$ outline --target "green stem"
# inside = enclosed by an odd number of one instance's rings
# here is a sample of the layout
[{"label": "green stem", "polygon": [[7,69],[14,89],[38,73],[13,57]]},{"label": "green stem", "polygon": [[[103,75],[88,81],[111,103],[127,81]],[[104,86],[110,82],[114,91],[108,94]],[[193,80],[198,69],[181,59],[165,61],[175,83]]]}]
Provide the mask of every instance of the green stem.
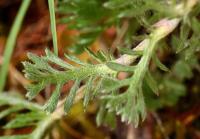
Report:
[{"label": "green stem", "polygon": [[5,49],[3,57],[3,61],[1,70],[0,75],[0,92],[2,92],[4,88],[6,80],[6,77],[8,72],[9,64],[14,47],[16,42],[17,36],[21,27],[21,25],[23,21],[25,15],[30,4],[31,0],[23,0],[18,13],[17,14],[17,15],[13,24],[7,40],[5,47]]},{"label": "green stem", "polygon": [[131,86],[133,87],[138,86],[138,84],[142,81],[144,77],[146,72],[148,69],[149,62],[154,51],[156,46],[156,40],[155,42],[153,38],[148,40],[149,46],[145,48],[144,53],[135,70],[135,73],[137,73],[133,75],[131,80],[132,80]]},{"label": "green stem", "polygon": [[53,38],[53,42],[54,52],[57,56],[58,54],[57,39],[56,24],[55,14],[54,5],[54,0],[48,0],[49,9],[50,15],[51,25],[51,29]]},{"label": "green stem", "polygon": [[150,60],[154,52],[155,52],[157,43],[163,38],[165,37],[175,29],[178,24],[180,20],[180,19],[176,18],[178,19],[167,20],[165,19],[160,21],[157,25],[157,29],[155,29],[155,31],[150,34],[149,39],[146,39],[146,45],[149,46],[144,48],[144,52],[142,57],[137,66],[134,73],[135,73],[131,78],[132,81],[131,86],[130,88],[132,89],[136,87],[134,86],[140,86],[147,71],[148,71],[148,67],[150,62]]}]

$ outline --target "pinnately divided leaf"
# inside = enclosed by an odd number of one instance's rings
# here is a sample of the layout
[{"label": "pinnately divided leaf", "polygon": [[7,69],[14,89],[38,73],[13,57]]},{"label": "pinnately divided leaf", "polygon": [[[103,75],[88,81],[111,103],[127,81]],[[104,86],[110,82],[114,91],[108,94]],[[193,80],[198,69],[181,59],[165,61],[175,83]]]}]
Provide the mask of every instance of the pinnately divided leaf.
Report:
[{"label": "pinnately divided leaf", "polygon": [[[85,49],[98,64],[92,64],[96,63],[90,59],[90,64],[86,63],[75,57],[66,55],[69,60],[75,64],[70,64],[48,50],[45,51],[45,55],[40,57],[30,53],[28,55],[30,62],[24,62],[25,72],[25,77],[32,81],[32,85],[27,87],[28,93],[28,97],[32,99],[42,90],[47,86],[52,85],[56,87],[45,106],[45,110],[49,112],[53,112],[57,105],[63,85],[69,81],[74,81],[74,84],[64,102],[64,109],[65,113],[69,113],[81,85],[85,86],[83,105],[86,107],[91,99],[96,96],[104,108],[98,119],[98,124],[102,123],[105,111],[120,115],[122,121],[131,122],[138,126],[139,122],[144,120],[146,115],[146,108],[143,93],[143,83],[146,82],[149,87],[153,92],[158,93],[158,88],[150,73],[151,68],[149,68],[152,59],[159,68],[165,71],[169,71],[167,67],[163,65],[155,55],[159,42],[173,31],[180,24],[180,32],[174,35],[172,43],[176,47],[175,51],[179,52],[189,47],[194,39],[192,29],[197,32],[198,21],[193,18],[193,29],[189,23],[190,18],[188,14],[193,6],[188,1],[180,2],[176,4],[162,0],[161,1],[149,0],[115,0],[103,1],[93,0],[86,2],[83,0],[72,1],[74,0],[59,0],[58,5],[60,14],[65,14],[62,18],[68,18],[68,28],[76,29],[80,32],[76,37],[74,47],[70,51],[79,55]],[[104,36],[104,31],[113,27],[116,34],[116,41],[120,41],[115,47],[121,46],[128,47],[120,49],[120,52],[126,54],[114,60],[112,56],[120,56],[120,53],[106,53],[100,50],[96,54],[88,48],[100,35]],[[124,20],[130,24],[134,21],[134,26],[127,26],[127,31],[121,36],[117,29],[124,25]],[[145,35],[145,39],[141,42],[133,42],[133,35],[138,35]],[[117,76],[119,72],[128,72],[126,79],[119,80]],[[128,49],[137,44],[134,51]],[[171,10],[164,10],[169,6]],[[195,47],[189,51],[197,50]],[[191,41],[189,39],[191,33]],[[184,13],[185,9],[187,14]]]},{"label": "pinnately divided leaf", "polygon": [[[28,62],[24,62],[25,72],[25,76],[29,79],[33,81],[33,84],[29,85],[26,87],[28,91],[27,96],[29,99],[33,99],[40,91],[44,89],[47,85],[53,84],[57,85],[49,100],[45,105],[44,108],[47,112],[51,112],[50,113],[54,111],[57,105],[59,99],[60,93],[60,89],[62,88],[63,84],[69,81],[70,80],[76,80],[80,82],[85,79],[94,76],[94,77],[101,76],[102,76],[115,73],[116,72],[110,69],[106,66],[102,64],[97,65],[93,65],[85,63],[73,56],[65,56],[68,58],[72,61],[80,65],[81,66],[80,68],[70,65],[64,61],[59,58],[54,54],[48,50],[45,50],[47,56],[43,56],[39,57],[33,54],[29,53],[29,57],[32,62],[32,63]],[[69,109],[69,108],[73,103],[73,99],[71,100],[67,99],[67,103],[70,106],[65,106],[66,113]],[[60,70],[53,68],[52,64],[51,63],[55,64],[66,70]],[[71,98],[75,97],[74,93],[71,93]],[[86,93],[86,98],[90,96],[91,95]],[[76,86],[76,90],[77,92],[77,88]],[[72,88],[72,92],[74,92],[73,90]]]},{"label": "pinnately divided leaf", "polygon": [[[119,64],[109,60],[103,52],[100,52],[97,54],[92,53],[93,56],[98,59],[101,63],[96,65],[90,64],[86,64],[82,62],[78,59],[74,57],[67,56],[70,60],[80,65],[79,67],[72,66],[65,66],[65,62],[57,63],[57,62],[61,61],[57,56],[47,50],[46,51],[46,56],[39,57],[29,53],[29,57],[32,63],[24,62],[25,70],[25,76],[33,81],[36,85],[44,82],[48,85],[56,85],[56,88],[48,101],[45,106],[45,110],[48,112],[53,112],[55,109],[59,100],[60,90],[65,83],[71,80],[75,81],[75,82],[68,95],[64,104],[64,109],[65,113],[68,113],[75,100],[76,94],[79,88],[80,82],[89,79],[86,85],[83,104],[84,103],[85,108],[93,97],[91,94],[92,86],[94,79],[98,79],[94,82],[98,82],[98,80],[102,79],[101,85],[99,90],[101,95],[100,99],[106,100],[106,107],[109,112],[114,112],[117,114],[121,115],[122,121],[133,122],[137,126],[141,120],[144,120],[145,114],[145,104],[141,87],[146,73],[148,72],[148,67],[155,50],[157,42],[166,34],[164,29],[159,28],[150,34],[148,39],[146,39],[148,46],[144,49],[143,54],[136,66],[130,66]],[[114,78],[119,71],[130,72],[132,76],[128,78],[123,80],[119,80]],[[29,88],[33,93],[33,97],[36,91],[43,89],[43,85]],[[118,95],[119,89],[126,86],[127,90]],[[60,70],[54,67],[49,63],[53,63],[66,70]],[[169,20],[169,22],[177,22],[177,20]],[[162,32],[158,33],[160,29]],[[154,89],[154,87],[150,86]],[[94,93],[97,94],[97,92]]]}]

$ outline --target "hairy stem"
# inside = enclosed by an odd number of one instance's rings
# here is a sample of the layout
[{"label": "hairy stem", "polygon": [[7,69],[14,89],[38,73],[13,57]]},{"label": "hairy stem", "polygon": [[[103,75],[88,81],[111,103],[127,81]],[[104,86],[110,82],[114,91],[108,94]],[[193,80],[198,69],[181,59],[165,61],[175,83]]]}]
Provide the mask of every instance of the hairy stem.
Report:
[{"label": "hairy stem", "polygon": [[151,58],[155,50],[156,46],[156,45],[158,42],[160,40],[165,37],[175,29],[178,24],[180,20],[178,19],[166,20],[168,19],[164,19],[155,24],[155,25],[157,28],[155,31],[151,33],[149,38],[147,39],[146,40],[146,45],[147,43],[148,47],[144,48],[144,52],[142,57],[137,66],[135,70],[136,75],[135,73],[131,78],[132,82],[131,87],[134,87],[136,85],[140,84],[140,83],[143,79],[145,75],[147,70],[148,70],[148,66]]}]

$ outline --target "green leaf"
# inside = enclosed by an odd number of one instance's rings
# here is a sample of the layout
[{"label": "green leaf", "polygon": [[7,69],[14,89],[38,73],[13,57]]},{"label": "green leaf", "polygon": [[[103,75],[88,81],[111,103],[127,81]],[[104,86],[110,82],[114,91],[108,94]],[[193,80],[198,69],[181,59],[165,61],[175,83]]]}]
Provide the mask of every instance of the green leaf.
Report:
[{"label": "green leaf", "polygon": [[70,109],[73,104],[77,91],[79,87],[81,81],[80,80],[76,80],[74,84],[69,93],[69,95],[68,95],[64,105],[64,110],[67,115]]},{"label": "green leaf", "polygon": [[[37,82],[41,81],[41,78],[45,76],[42,74],[42,69],[41,71],[40,67],[38,67],[33,64],[29,62],[23,62],[24,67],[25,69],[24,68],[25,76],[26,78],[30,80],[39,81]],[[48,71],[51,72],[53,71]]]},{"label": "green leaf", "polygon": [[106,52],[104,52],[101,50],[99,50],[96,55],[102,62],[107,62],[105,61],[109,60],[105,53]]},{"label": "green leaf", "polygon": [[75,63],[80,64],[78,65],[83,65],[83,66],[87,64],[88,63],[85,63],[79,60],[77,57],[70,55],[65,54],[65,57]]},{"label": "green leaf", "polygon": [[189,28],[188,24],[184,23],[183,22],[180,28],[180,39],[185,43],[186,42],[190,32],[190,26]]},{"label": "green leaf", "polygon": [[24,108],[26,108],[30,110],[42,110],[42,107],[40,105],[23,100],[25,99],[19,98],[18,96],[10,95],[6,94],[8,93],[2,93],[4,94],[0,94],[0,103],[4,104],[8,104],[8,105],[20,107],[20,106]]},{"label": "green leaf", "polygon": [[110,112],[116,112],[116,114],[121,116],[121,120],[124,122],[125,121],[129,122],[127,123],[133,122],[136,127],[137,127],[141,118],[142,122],[146,116],[146,107],[144,101],[143,94],[139,88],[138,87],[130,88],[124,93],[119,95],[115,95],[105,96],[104,98],[107,102],[106,107],[109,111]]},{"label": "green leaf", "polygon": [[92,77],[90,77],[86,85],[84,93],[84,99],[83,104],[85,108],[86,108],[91,98],[92,84],[94,80],[94,78]]},{"label": "green leaf", "polygon": [[0,119],[1,119],[12,113],[16,112],[25,108],[21,107],[22,106],[14,106],[16,107],[12,107],[5,109],[5,110],[0,112]]},{"label": "green leaf", "polygon": [[108,78],[103,78],[102,83],[101,87],[102,85],[102,91],[106,92],[110,92],[118,89],[124,86],[128,86],[130,82],[130,81],[129,77],[128,79],[120,80],[118,80],[114,78],[109,77],[111,78],[106,77]]},{"label": "green leaf", "polygon": [[61,59],[58,57],[48,49],[45,49],[46,56],[45,59],[49,60],[49,61],[62,67],[68,69],[73,69],[74,67]]},{"label": "green leaf", "polygon": [[101,63],[103,62],[101,58],[100,58],[93,52],[88,48],[85,48],[85,50],[92,58]]},{"label": "green leaf", "polygon": [[199,34],[200,23],[199,20],[197,20],[194,16],[192,19],[192,26],[191,26],[193,30],[196,34]]},{"label": "green leaf", "polygon": [[147,72],[145,77],[145,81],[146,81],[148,85],[155,94],[156,94],[157,96],[159,91],[157,90],[159,90],[158,87],[157,83],[153,77],[152,76],[150,72]]},{"label": "green leaf", "polygon": [[116,125],[116,121],[115,114],[110,112],[107,112],[105,108],[105,103],[101,104],[101,105],[99,109],[97,114],[96,119],[97,126],[99,126],[103,124],[108,125],[110,125],[108,126],[114,129],[115,129]]},{"label": "green leaf", "polygon": [[133,0],[125,0],[127,1],[119,0],[111,0],[109,1],[105,3],[104,2],[104,7],[111,9],[115,9],[124,7],[129,5],[132,4]]},{"label": "green leaf", "polygon": [[158,67],[162,70],[168,72],[169,70],[165,65],[161,63],[161,62],[156,55],[153,55],[152,59],[153,57],[153,60]]},{"label": "green leaf", "polygon": [[99,109],[97,114],[96,119],[97,126],[98,126],[102,125],[106,111],[105,107],[102,103]]},{"label": "green leaf", "polygon": [[101,88],[103,79],[102,78],[97,82],[96,87],[93,88],[95,88],[92,93],[92,99],[94,99],[101,90],[100,91]]},{"label": "green leaf", "polygon": [[120,47],[118,48],[120,52],[120,53],[134,56],[139,56],[143,55],[143,51],[137,50],[133,50],[129,48],[124,47]]},{"label": "green leaf", "polygon": [[183,41],[179,38],[177,36],[173,35],[172,38],[172,44],[175,49],[176,53],[180,53],[182,51],[186,48],[183,43]]},{"label": "green leaf", "polygon": [[189,41],[189,48],[185,50],[183,56],[184,54],[185,60],[187,60],[188,61],[194,59],[195,55],[196,57],[196,52],[197,54],[200,50],[199,43],[200,37],[193,34]]},{"label": "green leaf", "polygon": [[0,139],[30,139],[31,135],[15,135],[11,136],[6,136],[0,137]]},{"label": "green leaf", "polygon": [[40,94],[40,91],[44,89],[47,84],[47,82],[43,81],[39,82],[41,83],[36,84],[32,84],[27,86],[26,88],[28,91],[26,95],[26,98],[27,96],[29,100],[33,99],[39,92]]},{"label": "green leaf", "polygon": [[52,113],[56,108],[60,95],[60,90],[63,84],[61,82],[59,85],[58,83],[53,93],[47,103],[45,104],[44,109],[46,111],[50,113]]},{"label": "green leaf", "polygon": [[[36,68],[44,70],[48,70],[54,72],[55,70],[46,62],[47,61],[42,58],[34,54],[30,53],[28,53],[28,57],[31,61],[35,63]],[[24,66],[26,64],[25,62]]]},{"label": "green leaf", "polygon": [[107,62],[106,65],[111,69],[117,71],[131,72],[134,72],[135,68],[135,66],[129,66],[123,65],[113,62]]},{"label": "green leaf", "polygon": [[3,127],[7,129],[14,128],[19,128],[28,126],[35,125],[35,122],[39,120],[41,120],[45,117],[44,113],[35,112],[31,112],[24,114],[20,114],[18,115],[12,120]]},{"label": "green leaf", "polygon": [[[40,65],[38,66],[39,63],[36,63],[41,61],[37,59],[42,59],[43,62],[49,66],[48,63],[51,58],[54,57],[52,53],[48,51],[47,54],[49,58],[47,60],[45,56],[41,57],[38,57],[34,55],[30,55],[34,63],[24,62],[25,70],[25,74],[26,78],[30,79],[34,82],[26,88],[29,90],[27,96],[32,99],[33,98],[43,89],[48,85],[54,84],[56,85],[62,83],[64,84],[70,80],[76,80],[76,79],[80,80],[91,77],[92,76],[99,76],[100,78],[109,74],[115,73],[115,72],[109,69],[105,64],[101,64],[93,65],[85,63],[84,64],[79,61],[74,57],[70,57],[71,60],[75,61],[80,64],[83,64],[79,67],[74,67],[73,69],[63,70],[64,69],[58,70],[59,68],[54,69],[51,67],[53,69],[46,69]],[[45,104],[45,109],[50,112],[52,112],[55,108],[59,97],[59,93],[55,93],[51,93],[53,94],[49,100],[49,102]]]},{"label": "green leaf", "polygon": [[180,37],[178,37],[174,35],[172,37],[172,42],[173,44],[176,48],[176,53],[178,53],[182,51],[188,47],[189,45],[188,41],[188,37],[190,32],[190,28],[187,24],[183,23],[180,28]]},{"label": "green leaf", "polygon": [[191,67],[190,66],[187,62],[183,60],[180,60],[174,65],[173,70],[177,77],[182,80],[185,78],[189,79],[190,78],[191,78],[193,74],[192,71]]}]

